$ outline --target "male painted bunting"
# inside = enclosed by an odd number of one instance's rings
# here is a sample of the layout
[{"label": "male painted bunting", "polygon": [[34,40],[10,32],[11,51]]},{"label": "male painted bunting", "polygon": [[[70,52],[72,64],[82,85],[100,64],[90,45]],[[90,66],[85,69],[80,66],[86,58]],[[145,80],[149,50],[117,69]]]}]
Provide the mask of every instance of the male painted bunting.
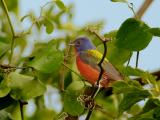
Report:
[{"label": "male painted bunting", "polygon": [[[98,65],[99,61],[101,60],[103,55],[98,51],[97,51],[95,46],[93,44],[89,39],[84,37],[79,37],[81,38],[77,38],[74,42],[73,40],[73,44],[75,48],[76,57],[76,61],[77,67],[80,73],[87,81],[93,85],[95,84],[98,79],[100,71],[100,69]],[[103,70],[104,68],[104,74],[103,72],[102,78],[100,82],[101,87],[107,87],[111,81],[120,80],[122,80],[122,76],[121,75],[106,58],[105,58],[102,64]]]}]

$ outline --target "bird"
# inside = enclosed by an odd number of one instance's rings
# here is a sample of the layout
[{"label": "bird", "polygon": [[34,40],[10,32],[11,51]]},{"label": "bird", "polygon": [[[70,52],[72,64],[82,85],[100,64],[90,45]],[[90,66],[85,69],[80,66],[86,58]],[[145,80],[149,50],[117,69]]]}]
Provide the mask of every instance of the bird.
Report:
[{"label": "bird", "polygon": [[[76,65],[81,76],[92,85],[96,85],[96,83],[98,79],[100,72],[101,71],[99,66],[98,65],[98,64],[102,58],[103,57],[102,53],[101,53],[97,50],[96,49],[95,45],[86,37],[80,37],[76,39],[70,44],[74,45],[75,52],[76,56]],[[105,58],[102,64],[103,69],[104,71],[102,75],[102,77],[99,83],[99,86],[107,88],[106,87],[110,86],[110,83],[114,82],[112,81],[122,80],[123,78],[119,71],[109,62],[107,58]]]}]

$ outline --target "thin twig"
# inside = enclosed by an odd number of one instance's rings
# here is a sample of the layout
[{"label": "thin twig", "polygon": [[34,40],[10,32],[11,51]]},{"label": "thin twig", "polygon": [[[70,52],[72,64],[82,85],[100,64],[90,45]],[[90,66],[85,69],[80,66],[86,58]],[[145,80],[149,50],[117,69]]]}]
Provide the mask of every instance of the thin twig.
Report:
[{"label": "thin twig", "polygon": [[54,2],[55,1],[50,1],[48,2],[41,7],[40,16],[42,16],[43,10],[46,6]]},{"label": "thin twig", "polygon": [[[89,29],[88,30],[89,32],[94,34],[95,35],[102,41],[104,48],[104,52],[102,58],[98,64],[98,65],[100,69],[100,71],[98,79],[96,83],[96,86],[94,90],[92,96],[91,94],[91,99],[94,99],[97,95],[100,89],[100,87],[99,83],[101,79],[104,72],[104,70],[102,66],[102,64],[105,58],[107,51],[107,47],[106,42],[110,41],[110,39],[103,37],[105,36],[100,36],[96,31]],[[92,114],[93,110],[91,110],[89,109],[86,117],[85,120],[89,120]]]},{"label": "thin twig", "polygon": [[29,103],[27,103],[27,102],[19,100],[20,107],[21,119],[21,120],[25,120],[24,119],[23,106]]},{"label": "thin twig", "polygon": [[139,53],[141,52],[137,51],[136,60],[136,64],[135,68],[138,68],[139,57]]},{"label": "thin twig", "polygon": [[15,40],[15,35],[16,37],[13,26],[11,22],[11,18],[10,20],[8,9],[6,4],[4,0],[1,0],[2,6],[7,17],[10,27],[12,35],[11,42],[11,54],[9,60],[9,62],[10,64],[12,59],[13,53],[14,44]]},{"label": "thin twig", "polygon": [[0,64],[0,68],[5,69],[26,69],[31,68],[32,70],[32,67],[17,67],[8,65],[2,64],[4,65]]},{"label": "thin twig", "polygon": [[132,53],[130,51],[130,56],[128,62],[127,61],[127,65],[128,67],[131,60],[132,54]]},{"label": "thin twig", "polygon": [[132,12],[133,13],[135,18],[137,18],[137,16],[134,9],[133,3],[130,3],[126,2],[126,3],[128,7]]},{"label": "thin twig", "polygon": [[99,35],[96,31],[89,28],[86,29],[86,30],[93,34],[98,38],[100,38],[98,39],[102,41],[103,42],[107,42],[112,40],[110,38],[106,38],[103,36]]}]

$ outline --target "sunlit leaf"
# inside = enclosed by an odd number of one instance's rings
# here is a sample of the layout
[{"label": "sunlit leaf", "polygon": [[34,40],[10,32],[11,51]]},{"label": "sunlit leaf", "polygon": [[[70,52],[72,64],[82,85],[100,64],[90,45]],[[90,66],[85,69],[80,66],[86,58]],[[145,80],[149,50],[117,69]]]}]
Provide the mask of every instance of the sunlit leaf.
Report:
[{"label": "sunlit leaf", "polygon": [[18,0],[14,0],[10,1],[5,1],[7,5],[7,8],[10,10],[8,11],[13,11],[17,13],[18,11]]},{"label": "sunlit leaf", "polygon": [[16,73],[17,72],[13,72],[9,74],[7,80],[7,85],[10,89],[11,87],[11,93],[10,93],[13,98],[19,100],[19,99],[26,100],[42,95],[45,91],[46,89],[44,85],[37,79],[33,77],[28,76]]},{"label": "sunlit leaf", "polygon": [[128,19],[123,23],[118,31],[117,36],[116,35],[117,40],[116,43],[119,48],[123,48],[131,51],[138,51],[143,49],[147,47],[147,46],[150,42],[152,38],[152,34],[147,30],[149,29],[148,25],[141,21],[137,20],[133,18],[130,18]]},{"label": "sunlit leaf", "polygon": [[25,21],[23,20],[26,19],[26,18],[31,16],[28,14],[24,16],[20,19],[21,22]]},{"label": "sunlit leaf", "polygon": [[12,120],[21,120],[22,118],[21,117],[20,106],[19,102],[16,101],[16,102],[4,110],[6,110],[9,114],[10,112],[10,114],[12,118]]},{"label": "sunlit leaf", "polygon": [[129,76],[140,76],[145,72],[143,70],[136,68],[134,68],[130,66],[125,67],[123,66],[118,66],[119,71],[124,75]]},{"label": "sunlit leaf", "polygon": [[149,31],[151,33],[155,36],[156,36],[160,37],[160,28],[150,28]]},{"label": "sunlit leaf", "polygon": [[63,53],[55,48],[55,44],[54,40],[50,42],[49,42],[43,50],[42,50],[38,53],[36,54],[35,58],[31,61],[29,62],[29,66],[31,66],[36,69],[42,72],[47,73],[58,72],[62,64],[63,58]]},{"label": "sunlit leaf", "polygon": [[12,120],[12,117],[10,113],[5,111],[6,110],[1,110],[0,113],[0,120]]},{"label": "sunlit leaf", "polygon": [[10,46],[9,44],[5,43],[5,41],[3,42],[2,40],[1,42],[2,38],[0,38],[0,54],[0,58],[9,50]]},{"label": "sunlit leaf", "polygon": [[30,120],[56,120],[57,117],[55,112],[51,110],[45,109],[41,110],[37,110],[35,114],[31,117],[32,119]]},{"label": "sunlit leaf", "polygon": [[10,92],[10,88],[6,86],[0,85],[0,97],[4,97],[5,96]]},{"label": "sunlit leaf", "polygon": [[52,33],[54,29],[54,25],[53,24],[49,19],[45,19],[43,22],[43,24],[44,24],[46,28],[46,32],[49,34],[51,34]]},{"label": "sunlit leaf", "polygon": [[67,9],[66,8],[64,4],[61,0],[54,0],[54,1],[59,8],[63,10]]},{"label": "sunlit leaf", "polygon": [[81,105],[79,101],[77,99],[80,94],[78,93],[80,92],[74,91],[65,91],[64,96],[64,111],[71,115],[76,116],[81,114],[84,110],[84,109]]}]

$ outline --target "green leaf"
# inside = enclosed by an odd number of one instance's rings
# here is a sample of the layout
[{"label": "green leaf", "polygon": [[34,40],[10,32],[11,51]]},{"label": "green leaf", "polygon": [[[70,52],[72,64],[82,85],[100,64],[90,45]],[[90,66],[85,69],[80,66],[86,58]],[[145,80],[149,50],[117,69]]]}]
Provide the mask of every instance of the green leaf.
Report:
[{"label": "green leaf", "polygon": [[116,65],[121,65],[125,63],[130,57],[132,55],[132,51],[131,53],[130,51],[123,48],[121,48],[117,47],[116,42],[116,37],[117,31],[112,31],[108,33],[104,35],[104,36],[108,38],[112,38],[112,39],[111,41],[107,43],[107,48],[108,46],[107,53],[108,53],[107,56],[108,60],[113,64]]},{"label": "green leaf", "polygon": [[135,115],[139,114],[142,110],[140,105],[136,104],[132,106],[127,112],[129,114]]},{"label": "green leaf", "polygon": [[137,20],[133,18],[130,18],[128,19],[123,23],[118,31],[116,38],[117,39],[116,41],[117,47],[125,49],[132,51],[138,51],[142,50],[147,47],[147,46],[150,42],[152,38],[152,34],[147,30],[149,29],[148,25],[141,21]]},{"label": "green leaf", "polygon": [[129,87],[128,86],[126,82],[122,81],[117,81],[112,84],[113,89],[113,93],[118,93],[116,94],[122,93],[127,90],[125,89]]},{"label": "green leaf", "polygon": [[4,97],[5,96],[10,92],[10,88],[6,86],[0,85],[0,97]]},{"label": "green leaf", "polygon": [[9,74],[7,78],[7,85],[10,89],[11,87],[11,92],[10,94],[13,98],[18,100],[20,99],[24,100],[28,100],[28,99],[36,97],[41,95],[45,92],[46,88],[40,81],[35,78],[28,76],[24,75],[14,72],[13,72]]},{"label": "green leaf", "polygon": [[113,92],[117,94],[124,93],[128,93],[129,91],[133,91],[135,88],[135,90],[140,89],[142,88],[139,82],[134,80],[127,80],[129,81],[124,82],[126,81],[117,81],[112,84],[113,90]]},{"label": "green leaf", "polygon": [[153,118],[153,114],[154,110],[151,110],[143,114],[136,115],[133,117],[129,118],[129,120],[156,120]]},{"label": "green leaf", "polygon": [[46,32],[49,34],[51,34],[52,33],[54,29],[54,25],[53,25],[52,21],[47,18],[48,19],[43,20],[43,23],[46,28]]},{"label": "green leaf", "polygon": [[38,70],[43,73],[49,73],[58,72],[61,66],[61,64],[63,61],[63,53],[55,48],[55,41],[53,40],[54,41],[50,41],[45,48],[38,53],[36,55],[34,59],[28,63],[28,65]]},{"label": "green leaf", "polygon": [[148,100],[143,108],[143,113],[150,111],[150,110],[155,108],[159,106],[160,108],[160,101],[158,99],[154,99],[152,98]]},{"label": "green leaf", "polygon": [[19,102],[16,101],[16,102],[7,108],[5,110],[9,113],[11,114],[12,120],[21,120],[22,118],[21,117],[20,106]]},{"label": "green leaf", "polygon": [[126,67],[122,66],[118,66],[118,69],[120,72],[121,73],[124,75],[129,76],[140,76],[145,73],[144,72],[144,71],[141,70],[137,68],[133,68],[129,66]]},{"label": "green leaf", "polygon": [[77,101],[78,96],[80,95],[79,92],[75,91],[73,91],[69,90],[70,91],[66,90],[68,91],[65,91],[64,96],[64,111],[71,115],[76,116],[82,114],[82,113],[84,110],[85,109],[81,106],[80,102]]},{"label": "green leaf", "polygon": [[[55,112],[52,110],[44,109],[42,110],[37,110],[35,114],[33,114],[35,115],[31,117],[32,119],[30,120],[57,120],[56,117],[57,117]],[[58,118],[58,120],[59,120],[59,119]]]},{"label": "green leaf", "polygon": [[152,35],[160,37],[160,28],[151,28],[148,30],[151,34],[152,32]]},{"label": "green leaf", "polygon": [[11,114],[5,111],[6,110],[1,110],[0,113],[0,120],[13,120]]},{"label": "green leaf", "polygon": [[135,88],[131,88],[127,90],[125,91],[127,91],[124,95],[123,99],[120,103],[119,108],[119,113],[121,114],[125,111],[131,108],[131,106],[140,101],[145,99],[146,98],[150,96],[150,94],[147,90],[143,90],[133,87]]},{"label": "green leaf", "polygon": [[110,0],[113,2],[120,2],[127,3],[127,0]]},{"label": "green leaf", "polygon": [[64,4],[61,0],[54,0],[54,1],[59,8],[63,10],[67,9],[66,8]]},{"label": "green leaf", "polygon": [[3,57],[4,54],[9,50],[10,46],[10,45],[2,41],[1,40],[2,38],[0,36],[0,54],[0,58]]},{"label": "green leaf", "polygon": [[160,118],[160,107],[158,107],[154,109],[154,111],[153,115],[155,119],[159,120]]},{"label": "green leaf", "polygon": [[72,80],[72,76],[71,71],[68,71],[66,75],[65,74],[64,85],[65,89],[71,84]]},{"label": "green leaf", "polygon": [[18,0],[13,0],[11,1],[5,1],[7,5],[8,10],[11,11],[16,12],[17,14],[18,10]]}]

